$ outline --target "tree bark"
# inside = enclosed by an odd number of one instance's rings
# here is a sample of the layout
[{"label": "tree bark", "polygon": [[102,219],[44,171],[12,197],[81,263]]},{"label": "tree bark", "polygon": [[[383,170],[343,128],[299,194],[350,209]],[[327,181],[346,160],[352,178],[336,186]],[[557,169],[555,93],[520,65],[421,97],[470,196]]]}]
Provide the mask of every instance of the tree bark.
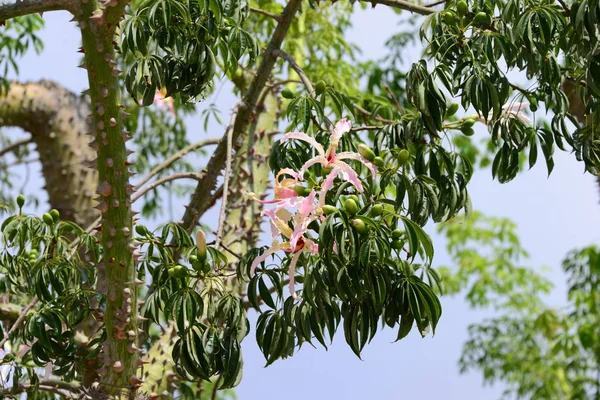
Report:
[{"label": "tree bark", "polygon": [[85,116],[90,113],[89,102],[82,96],[78,96],[56,83],[42,80],[38,82],[24,83],[11,82],[9,92],[0,97],[0,126],[10,127],[18,127],[30,133],[38,151],[50,207],[58,210],[63,220],[74,222],[86,228],[100,215],[93,207],[93,196],[97,181],[97,172],[84,167],[81,162],[91,162],[95,156],[94,151],[88,147],[88,138],[85,134],[91,130]]}]

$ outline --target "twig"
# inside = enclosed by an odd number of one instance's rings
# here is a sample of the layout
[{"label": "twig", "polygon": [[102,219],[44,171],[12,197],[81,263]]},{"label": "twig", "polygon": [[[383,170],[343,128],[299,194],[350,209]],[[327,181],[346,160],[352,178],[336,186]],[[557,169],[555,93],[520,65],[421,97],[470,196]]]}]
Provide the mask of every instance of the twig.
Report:
[{"label": "twig", "polygon": [[6,167],[11,167],[19,165],[25,165],[33,163],[40,161],[39,158],[29,158],[31,159],[17,160],[14,162],[6,165]]},{"label": "twig", "polygon": [[217,396],[217,392],[221,381],[222,380],[222,376],[220,375],[217,379],[214,384],[213,389],[211,396],[211,400],[215,400]]},{"label": "twig", "polygon": [[[222,243],[220,243],[220,246],[232,255],[238,259],[241,259],[241,255],[240,254],[235,252],[232,250],[227,246]],[[217,245],[219,245],[218,243]]]},{"label": "twig", "polygon": [[401,115],[405,114],[404,113],[403,109],[400,104],[396,97],[388,85],[386,85],[384,86],[386,91],[391,97],[396,107]]},{"label": "twig", "polygon": [[250,11],[267,17],[275,20],[279,22],[281,21],[281,17],[277,15],[271,13],[264,10],[252,7],[250,7]]},{"label": "twig", "polygon": [[0,342],[0,350],[4,345],[10,338],[20,326],[24,321],[27,316],[28,312],[35,306],[38,300],[37,294],[35,295],[32,300],[22,311],[20,315],[16,320],[9,331],[5,334],[4,338]]},{"label": "twig", "polygon": [[203,178],[204,174],[199,173],[195,172],[183,172],[179,173],[175,173],[159,179],[144,187],[137,191],[132,197],[131,201],[134,202],[144,195],[144,194],[153,189],[167,182],[168,182],[180,179],[193,179],[199,181]]},{"label": "twig", "polygon": [[216,237],[216,247],[219,247],[221,240],[225,218],[229,188],[229,183],[231,170],[233,146],[232,140],[234,124],[238,113],[238,109],[236,106],[232,113],[230,122],[226,132],[227,140],[227,152],[225,170],[223,188],[223,197],[219,215],[218,227]]},{"label": "twig", "polygon": [[432,9],[403,0],[360,0],[362,1],[372,3],[373,7],[378,4],[386,5],[390,7],[404,10],[412,12],[417,14],[424,15],[428,15],[438,12]]},{"label": "twig", "polygon": [[[40,390],[54,393],[59,395],[65,398],[72,398],[69,394],[79,393],[80,391],[79,383],[67,382],[55,379],[41,379],[37,388]],[[29,384],[22,384],[18,386],[16,390],[13,388],[8,388],[4,390],[0,390],[0,395],[24,392],[33,387],[33,385]],[[65,394],[65,391],[70,392]]]},{"label": "twig", "polygon": [[218,144],[221,138],[210,138],[189,145],[180,150],[168,158],[152,170],[143,178],[136,185],[137,188],[141,187],[161,171],[167,168],[175,162],[180,159],[186,155],[190,152],[206,146]]},{"label": "twig", "polygon": [[[354,105],[355,109],[364,115],[371,117],[371,112],[365,109],[360,106],[356,105]],[[386,119],[376,115],[374,119],[381,122],[389,124],[393,124],[397,122],[395,121]]]},{"label": "twig", "polygon": [[[280,49],[278,49],[273,52],[273,54],[285,60],[298,75],[309,93],[310,97],[316,98],[316,93],[309,78],[303,70],[289,54],[285,52]],[[333,125],[329,119],[326,117],[323,119],[328,130],[332,128]]]},{"label": "twig", "polygon": [[[254,116],[257,101],[275,66],[276,56],[272,53],[281,47],[296,13],[302,4],[302,0],[289,0],[286,5],[280,17],[281,19],[274,31],[265,51],[263,58],[239,108],[232,135],[232,142],[236,144],[240,135],[244,132]],[[209,199],[224,166],[227,147],[227,139],[226,134],[219,143],[207,165],[206,174],[198,184],[191,198],[190,205],[186,210],[182,219],[181,226],[189,232],[196,226],[198,220],[207,209]]]},{"label": "twig", "polygon": [[27,138],[13,143],[2,149],[0,149],[0,157],[1,157],[10,152],[14,151],[20,147],[28,144],[32,142],[32,138]]},{"label": "twig", "polygon": [[18,1],[12,4],[6,4],[0,5],[0,25],[3,25],[4,21],[17,17],[32,14],[38,13],[42,14],[43,12],[61,10],[71,10],[74,2],[71,0],[29,0],[27,1]]},{"label": "twig", "polygon": [[423,4],[424,7],[428,7],[429,8],[442,4],[446,2],[446,0],[440,0],[435,2],[427,4]]},{"label": "twig", "polygon": [[371,125],[368,126],[360,126],[353,128],[351,128],[350,132],[370,131],[380,130],[381,129],[385,126]]}]

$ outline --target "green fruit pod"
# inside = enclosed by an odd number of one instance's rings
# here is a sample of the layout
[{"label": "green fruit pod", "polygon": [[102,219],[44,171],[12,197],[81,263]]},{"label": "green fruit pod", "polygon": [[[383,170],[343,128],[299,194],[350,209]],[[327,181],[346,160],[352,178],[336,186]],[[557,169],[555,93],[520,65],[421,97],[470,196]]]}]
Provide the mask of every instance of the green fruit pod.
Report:
[{"label": "green fruit pod", "polygon": [[358,206],[356,202],[352,199],[350,198],[348,199],[347,199],[344,205],[344,207],[346,211],[349,215],[355,215],[358,211]]},{"label": "green fruit pod", "polygon": [[326,83],[322,80],[321,80],[317,82],[314,89],[315,89],[315,93],[317,96],[322,94],[325,92],[326,88]]},{"label": "green fruit pod", "polygon": [[54,220],[51,215],[52,214],[46,213],[44,213],[42,217],[43,221],[49,226],[51,226],[54,224]]},{"label": "green fruit pod", "polygon": [[322,207],[323,212],[325,215],[329,215],[337,212],[339,210],[335,207],[330,205],[325,205],[323,206]]},{"label": "green fruit pod", "polygon": [[398,151],[397,159],[400,166],[402,166],[406,164],[410,157],[410,153],[409,152],[407,149],[402,149],[399,153]]},{"label": "green fruit pod", "polygon": [[376,156],[372,149],[365,145],[366,144],[361,143],[358,147],[358,152],[367,160],[371,162],[376,158]]},{"label": "green fruit pod", "polygon": [[468,7],[467,3],[463,0],[459,1],[457,4],[456,10],[457,8],[457,13],[461,18],[465,16],[468,12]]},{"label": "green fruit pod", "polygon": [[60,219],[60,214],[58,210],[54,209],[53,208],[50,212],[51,217],[52,216],[54,223],[58,223]]},{"label": "green fruit pod", "polygon": [[19,208],[22,208],[24,206],[25,202],[25,196],[21,194],[17,196],[16,201]]},{"label": "green fruit pod", "polygon": [[365,222],[360,219],[355,219],[351,220],[351,222],[354,227],[359,234],[363,235],[367,233],[368,233],[368,228],[365,223]]},{"label": "green fruit pod", "polygon": [[287,99],[293,99],[295,96],[293,92],[290,89],[286,88],[281,91],[282,96]]},{"label": "green fruit pod", "polygon": [[377,217],[382,215],[384,210],[384,208],[382,204],[376,204],[372,207],[371,211],[371,215],[374,217]]}]

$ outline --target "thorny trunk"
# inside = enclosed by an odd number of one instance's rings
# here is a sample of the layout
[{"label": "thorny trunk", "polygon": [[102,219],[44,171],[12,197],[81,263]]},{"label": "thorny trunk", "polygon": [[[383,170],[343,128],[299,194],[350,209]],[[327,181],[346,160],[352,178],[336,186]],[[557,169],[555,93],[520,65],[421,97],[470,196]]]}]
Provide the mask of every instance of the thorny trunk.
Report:
[{"label": "thorny trunk", "polygon": [[102,377],[100,390],[113,394],[131,394],[139,387],[141,380],[137,377],[138,339],[137,317],[138,311],[135,267],[134,260],[137,255],[131,241],[133,223],[130,196],[134,188],[129,184],[128,155],[125,143],[128,139],[122,119],[126,116],[121,109],[119,75],[115,58],[115,30],[123,15],[126,1],[110,0],[103,3],[93,0],[82,3],[82,14],[77,16],[82,34],[83,49],[90,88],[92,110],[91,119],[94,128],[89,134],[95,139],[92,145],[97,152],[96,167],[98,171],[97,208],[102,213],[101,230],[101,242],[103,253],[103,262],[97,266],[105,270],[107,291],[106,296],[106,309],[104,317],[107,339],[103,345],[102,354],[105,366],[99,372]]}]

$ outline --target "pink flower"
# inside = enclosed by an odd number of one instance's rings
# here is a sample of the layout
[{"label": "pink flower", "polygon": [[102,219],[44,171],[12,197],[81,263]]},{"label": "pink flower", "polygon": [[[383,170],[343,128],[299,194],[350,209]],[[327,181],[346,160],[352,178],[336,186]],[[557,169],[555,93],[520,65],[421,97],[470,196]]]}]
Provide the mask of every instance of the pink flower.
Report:
[{"label": "pink flower", "polygon": [[[271,255],[280,250],[294,254],[290,262],[288,274],[290,279],[289,288],[290,293],[294,299],[298,298],[294,288],[295,282],[295,268],[301,253],[306,252],[314,254],[318,254],[318,245],[311,240],[305,237],[309,224],[320,217],[314,213],[317,207],[315,203],[316,192],[312,191],[309,196],[283,199],[275,208],[263,211],[262,214],[267,215],[270,219],[272,234],[273,238],[281,237],[288,240],[281,242],[274,240],[270,248],[266,250],[263,254],[255,258],[251,266],[250,275],[253,275],[257,266]],[[299,208],[295,214],[290,213],[287,209],[289,207]],[[293,229],[289,225],[291,220]]]},{"label": "pink flower", "polygon": [[[275,189],[274,187],[275,196],[275,200],[261,200],[253,193],[249,193],[250,198],[263,204],[271,204],[278,203],[285,199],[293,199],[298,197],[298,195],[294,188],[298,183],[302,176],[292,169],[286,168],[279,171],[275,178]],[[289,175],[293,177],[293,179],[287,178],[280,180],[281,175]]]},{"label": "pink flower", "polygon": [[309,160],[304,164],[299,172],[300,177],[313,165],[320,164],[325,168],[333,168],[322,184],[319,196],[319,204],[324,205],[327,192],[333,187],[334,179],[341,174],[343,179],[350,182],[354,186],[359,193],[364,190],[357,173],[343,160],[350,159],[360,161],[370,170],[375,178],[377,171],[376,167],[358,153],[348,152],[336,153],[337,148],[342,135],[350,131],[352,125],[348,120],[343,119],[336,124],[330,137],[330,143],[328,149],[325,151],[322,145],[318,143],[315,139],[302,132],[296,132],[285,134],[281,140],[282,142],[290,139],[295,139],[305,141],[314,147],[318,155]]},{"label": "pink flower", "polygon": [[154,104],[156,104],[158,108],[166,108],[171,115],[175,116],[174,103],[174,99],[171,97],[166,98],[166,87],[156,91],[154,99]]},{"label": "pink flower", "polygon": [[[526,102],[514,102],[514,101],[505,105],[504,105],[502,109],[503,111],[500,119],[505,120],[511,117],[515,117],[521,120],[526,124],[531,124],[532,120],[527,117],[523,111],[525,109],[530,105]],[[488,124],[482,116],[478,116],[478,120],[483,123]],[[490,112],[488,116],[488,120],[492,119],[493,115],[493,112]]]}]

